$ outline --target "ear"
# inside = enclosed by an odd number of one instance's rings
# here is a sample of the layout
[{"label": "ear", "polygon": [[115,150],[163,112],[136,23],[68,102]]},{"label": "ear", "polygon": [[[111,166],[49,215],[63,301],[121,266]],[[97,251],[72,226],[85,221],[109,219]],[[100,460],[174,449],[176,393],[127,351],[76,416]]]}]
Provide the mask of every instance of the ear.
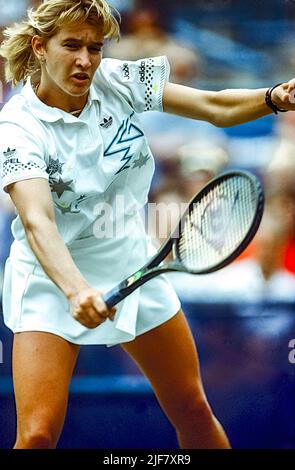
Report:
[{"label": "ear", "polygon": [[36,35],[32,37],[31,43],[33,51],[38,60],[42,62],[43,60],[44,62],[44,54],[46,50],[45,45],[45,40],[39,36],[37,35]]}]

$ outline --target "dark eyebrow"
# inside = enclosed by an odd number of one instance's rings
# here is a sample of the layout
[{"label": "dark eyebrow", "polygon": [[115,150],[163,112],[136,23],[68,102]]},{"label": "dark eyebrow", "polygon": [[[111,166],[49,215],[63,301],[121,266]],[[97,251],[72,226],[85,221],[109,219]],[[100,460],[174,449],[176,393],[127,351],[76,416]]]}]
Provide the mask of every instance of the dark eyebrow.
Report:
[{"label": "dark eyebrow", "polygon": [[[74,42],[80,44],[84,43],[83,42],[83,40],[79,39],[78,39],[74,37],[73,38],[69,37],[70,38],[67,38],[63,40],[62,39],[62,44],[65,44],[67,42]],[[102,42],[97,42],[95,41],[90,43],[92,45],[94,45],[103,46],[105,44]]]}]

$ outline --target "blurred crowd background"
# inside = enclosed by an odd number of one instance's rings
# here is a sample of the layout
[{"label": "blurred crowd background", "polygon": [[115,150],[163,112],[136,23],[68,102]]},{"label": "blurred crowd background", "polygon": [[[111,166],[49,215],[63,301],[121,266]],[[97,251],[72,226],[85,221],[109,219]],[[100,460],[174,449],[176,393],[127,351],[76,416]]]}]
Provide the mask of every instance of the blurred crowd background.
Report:
[{"label": "blurred crowd background", "polygon": [[[174,211],[175,203],[185,202],[212,177],[224,170],[235,168],[248,169],[258,175],[263,183],[266,195],[266,207],[264,219],[255,241],[237,262],[218,273],[196,278],[182,275],[171,277],[180,295],[187,300],[212,298],[212,300],[273,298],[278,300],[295,301],[295,113],[285,113],[278,116],[271,115],[251,123],[224,129],[216,128],[210,124],[159,113],[150,112],[140,116],[156,160],[156,172],[150,196],[151,202],[165,202],[167,209],[166,219],[163,214],[148,226],[155,243],[159,243],[159,233],[166,233],[158,227],[168,220],[172,227],[179,211]],[[246,0],[187,0],[183,2],[160,0],[116,0],[111,3],[119,10],[122,16],[122,38],[119,43],[111,42],[105,46],[104,57],[134,60],[144,57],[166,55],[171,65],[171,81],[203,89],[218,90],[226,88],[247,88],[268,87],[295,77],[295,2],[288,0]],[[15,215],[7,194],[0,192],[0,273],[8,254],[11,241],[10,223]],[[5,26],[20,19],[29,7],[38,5],[39,0],[0,0],[0,37]],[[0,77],[2,84],[3,103],[21,89],[12,90],[9,83],[5,84],[3,63],[0,58]]]},{"label": "blurred crowd background", "polygon": [[[148,228],[155,243],[159,245],[166,234],[163,224],[174,225],[178,216],[177,205],[185,202],[212,177],[227,169],[248,169],[259,177],[264,187],[266,198],[265,213],[259,230],[253,242],[238,260],[219,272],[204,276],[176,275],[170,277],[182,300],[199,348],[205,386],[211,402],[227,431],[234,447],[295,448],[294,366],[288,360],[288,343],[294,335],[295,273],[295,113],[273,114],[251,123],[223,129],[208,124],[161,113],[148,112],[140,116],[156,160],[156,171],[150,195],[150,202],[163,203],[168,213],[156,217]],[[104,56],[134,60],[150,56],[167,55],[171,65],[171,81],[202,89],[219,90],[226,88],[266,88],[295,77],[295,1],[290,0],[143,0],[111,0],[122,16],[122,38],[120,42],[106,44]],[[159,413],[147,387],[138,376],[138,371],[118,348],[100,349],[99,356],[95,347],[86,347],[81,351],[71,395],[71,410],[61,442],[64,447],[105,447],[172,447],[176,445],[174,435]],[[0,412],[5,432],[0,439],[0,447],[11,447],[14,430],[14,410],[11,395],[9,359],[2,364],[3,375],[1,386]],[[8,196],[0,190],[0,274],[3,270],[11,241],[10,225],[15,213]],[[0,35],[6,25],[21,18],[27,9],[40,2],[30,0],[0,0]],[[21,89],[12,90],[5,82],[3,64],[0,58],[0,78],[3,85],[3,103]],[[7,329],[0,325],[5,357],[9,357],[11,338]],[[116,423],[110,423],[109,416],[116,415]],[[135,424],[126,432],[126,422]]]}]

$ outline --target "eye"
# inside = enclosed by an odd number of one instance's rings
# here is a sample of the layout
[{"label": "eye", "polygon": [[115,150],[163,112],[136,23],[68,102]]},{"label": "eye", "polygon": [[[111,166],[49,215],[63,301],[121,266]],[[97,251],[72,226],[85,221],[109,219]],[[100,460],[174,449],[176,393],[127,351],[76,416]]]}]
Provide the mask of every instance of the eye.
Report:
[{"label": "eye", "polygon": [[78,49],[79,47],[79,45],[75,44],[67,44],[64,46],[70,49]]},{"label": "eye", "polygon": [[102,51],[102,47],[98,47],[92,46],[94,47],[90,47],[89,50],[91,53],[98,54]]}]

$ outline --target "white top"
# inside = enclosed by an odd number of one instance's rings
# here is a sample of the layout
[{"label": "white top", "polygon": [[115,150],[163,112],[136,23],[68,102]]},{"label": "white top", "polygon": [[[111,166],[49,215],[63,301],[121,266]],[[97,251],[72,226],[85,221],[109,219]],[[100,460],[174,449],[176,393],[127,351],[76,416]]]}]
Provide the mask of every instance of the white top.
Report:
[{"label": "white top", "polygon": [[[113,237],[115,228],[99,222],[100,217],[104,223],[109,216],[117,221],[123,217],[125,222],[142,208],[146,201],[154,169],[154,161],[136,113],[151,110],[162,111],[162,95],[164,86],[169,74],[169,66],[166,57],[161,57],[131,62],[124,62],[112,59],[104,59],[95,75],[90,91],[88,102],[78,118],[60,109],[47,106],[35,95],[29,79],[20,94],[11,98],[0,113],[0,165],[3,187],[14,182],[38,177],[49,179],[55,208],[57,226],[64,240],[68,244],[75,240],[93,236],[102,236]],[[25,241],[25,232],[18,216],[11,227],[16,240]],[[103,207],[104,202],[109,204],[107,208]]]}]

